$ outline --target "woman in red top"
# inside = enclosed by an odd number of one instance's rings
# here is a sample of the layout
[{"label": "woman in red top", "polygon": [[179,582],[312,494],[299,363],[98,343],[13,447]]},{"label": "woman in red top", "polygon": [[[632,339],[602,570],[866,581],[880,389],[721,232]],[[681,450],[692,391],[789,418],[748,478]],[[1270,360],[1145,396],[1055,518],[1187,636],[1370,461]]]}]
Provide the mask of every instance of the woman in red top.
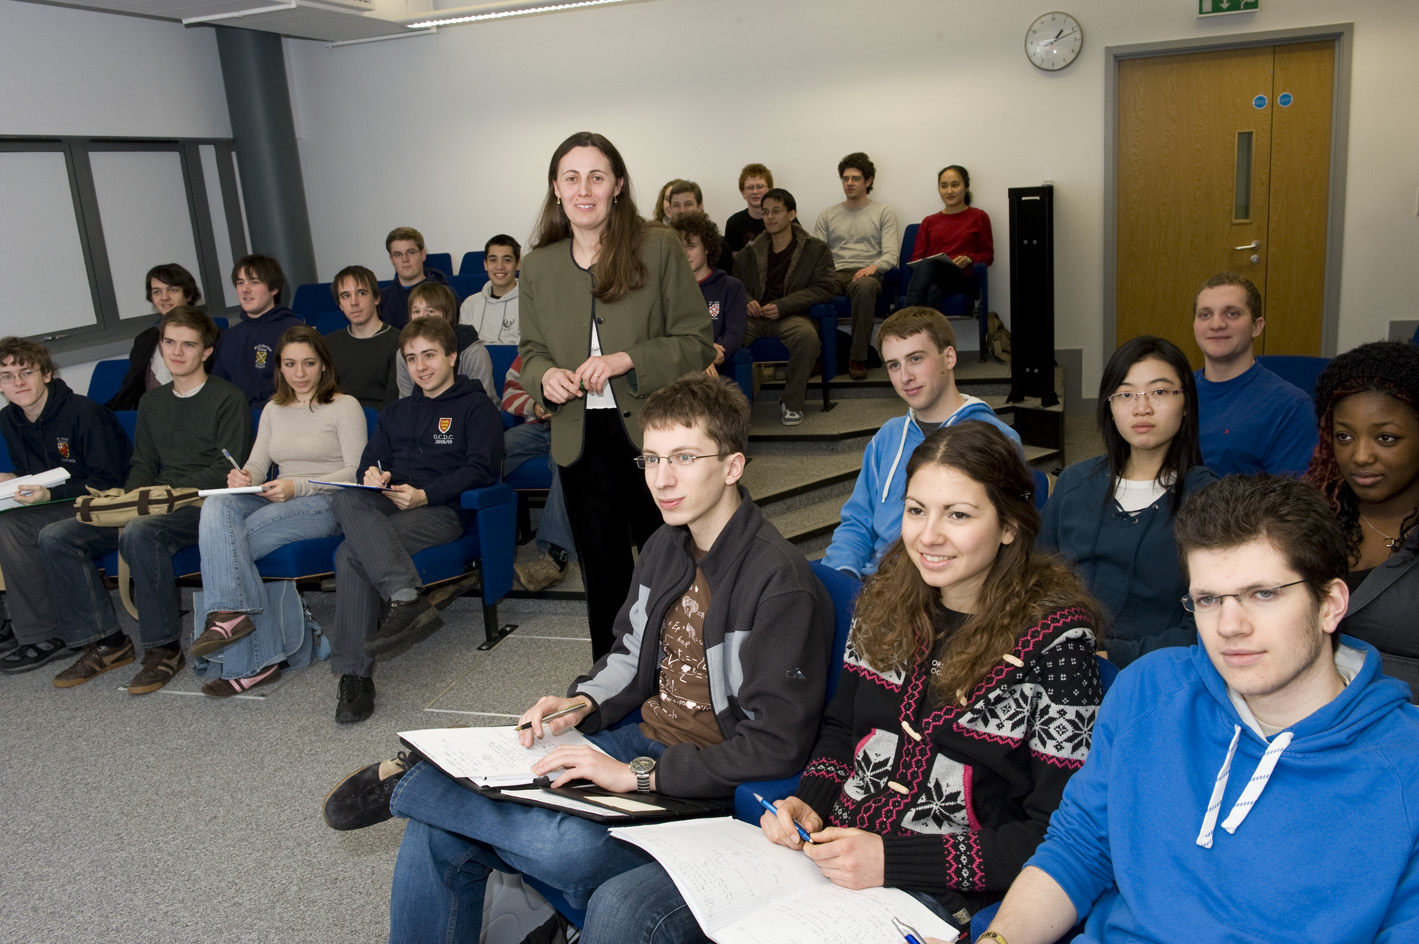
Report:
[{"label": "woman in red top", "polygon": [[930,295],[933,287],[943,295],[963,293],[974,297],[978,291],[972,268],[975,263],[993,264],[993,238],[989,216],[984,211],[971,207],[970,179],[968,171],[959,165],[950,165],[938,173],[938,189],[943,205],[942,210],[927,217],[919,226],[911,259],[914,265],[906,296],[906,306],[931,305]]}]

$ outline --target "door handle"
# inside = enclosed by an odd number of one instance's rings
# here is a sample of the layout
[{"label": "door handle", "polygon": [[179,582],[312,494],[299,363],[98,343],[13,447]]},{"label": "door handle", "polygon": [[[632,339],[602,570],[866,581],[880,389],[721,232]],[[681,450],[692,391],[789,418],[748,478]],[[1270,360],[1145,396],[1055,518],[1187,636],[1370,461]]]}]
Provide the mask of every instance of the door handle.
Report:
[{"label": "door handle", "polygon": [[1250,244],[1231,248],[1235,251],[1240,251],[1258,249],[1260,244],[1258,240],[1253,240]]}]

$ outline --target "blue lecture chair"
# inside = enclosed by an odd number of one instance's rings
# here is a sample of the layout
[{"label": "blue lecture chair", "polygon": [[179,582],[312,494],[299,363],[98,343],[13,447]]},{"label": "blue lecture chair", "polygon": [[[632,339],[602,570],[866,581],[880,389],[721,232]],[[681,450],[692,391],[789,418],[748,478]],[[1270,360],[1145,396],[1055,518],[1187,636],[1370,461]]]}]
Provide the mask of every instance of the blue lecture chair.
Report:
[{"label": "blue lecture chair", "polygon": [[0,472],[9,473],[14,472],[14,465],[8,451],[8,447],[3,437],[0,437]]},{"label": "blue lecture chair", "polygon": [[101,404],[108,402],[119,390],[128,368],[128,360],[124,358],[101,360],[96,364],[90,379],[86,395],[91,399]]},{"label": "blue lecture chair", "polygon": [[479,292],[489,279],[485,272],[480,271],[473,274],[462,274],[454,276],[449,276],[448,281],[450,285],[463,300]]},{"label": "blue lecture chair", "polygon": [[[485,274],[484,265],[485,251],[471,251],[465,253],[462,257],[458,271],[458,275],[463,276]],[[450,272],[446,274],[454,274]]]},{"label": "blue lecture chair", "polygon": [[1034,503],[1037,510],[1043,510],[1049,495],[1049,480],[1047,474],[1038,469],[1031,468],[1030,472],[1034,483]]},{"label": "blue lecture chair", "polygon": [[342,311],[324,311],[308,321],[323,337],[346,327],[349,323]]},{"label": "blue lecture chair", "polygon": [[452,253],[426,253],[425,266],[426,269],[430,268],[437,269],[442,272],[445,276],[451,276],[454,274],[452,257]]},{"label": "blue lecture chair", "polygon": [[1315,386],[1320,374],[1329,362],[1329,358],[1303,355],[1258,355],[1256,359],[1262,366],[1301,389],[1313,398],[1315,393]]},{"label": "blue lecture chair", "polygon": [[331,283],[325,283],[307,283],[297,287],[289,303],[290,309],[308,323],[314,318],[335,306],[331,290]]},{"label": "blue lecture chair", "polygon": [[[839,315],[837,301],[847,302],[844,298],[813,306],[808,315],[818,326],[821,348],[821,367],[820,384],[824,413],[836,406],[831,397],[829,383],[835,375],[837,362],[837,327]],[[751,401],[753,397],[752,366],[753,362],[784,361],[788,360],[788,349],[778,338],[768,337],[758,339],[745,347],[750,356],[747,360],[736,355],[733,370],[733,379]],[[850,323],[850,311],[846,316]]]}]

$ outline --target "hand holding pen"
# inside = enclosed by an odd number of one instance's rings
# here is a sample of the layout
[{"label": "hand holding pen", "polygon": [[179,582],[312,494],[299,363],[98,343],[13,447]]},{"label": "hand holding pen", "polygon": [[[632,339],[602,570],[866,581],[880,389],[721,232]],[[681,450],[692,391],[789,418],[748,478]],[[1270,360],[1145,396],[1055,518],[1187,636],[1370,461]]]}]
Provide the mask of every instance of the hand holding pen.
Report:
[{"label": "hand holding pen", "polygon": [[802,849],[806,843],[812,844],[808,835],[820,831],[823,827],[822,820],[814,810],[796,796],[790,796],[771,805],[763,799],[759,798],[766,811],[759,824],[766,837],[772,842],[795,849]]}]

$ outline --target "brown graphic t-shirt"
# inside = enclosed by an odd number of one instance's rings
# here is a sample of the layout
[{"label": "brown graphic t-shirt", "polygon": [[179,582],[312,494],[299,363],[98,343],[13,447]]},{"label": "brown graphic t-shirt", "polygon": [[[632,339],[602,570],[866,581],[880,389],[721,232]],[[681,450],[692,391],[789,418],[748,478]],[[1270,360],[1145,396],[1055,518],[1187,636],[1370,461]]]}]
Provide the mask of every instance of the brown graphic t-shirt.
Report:
[{"label": "brown graphic t-shirt", "polygon": [[701,749],[719,743],[723,740],[711,703],[704,642],[704,617],[710,602],[710,592],[703,573],[697,568],[694,579],[677,606],[673,605],[667,609],[661,634],[661,655],[658,692],[643,704],[641,730],[644,735],[667,745],[690,743]]}]

